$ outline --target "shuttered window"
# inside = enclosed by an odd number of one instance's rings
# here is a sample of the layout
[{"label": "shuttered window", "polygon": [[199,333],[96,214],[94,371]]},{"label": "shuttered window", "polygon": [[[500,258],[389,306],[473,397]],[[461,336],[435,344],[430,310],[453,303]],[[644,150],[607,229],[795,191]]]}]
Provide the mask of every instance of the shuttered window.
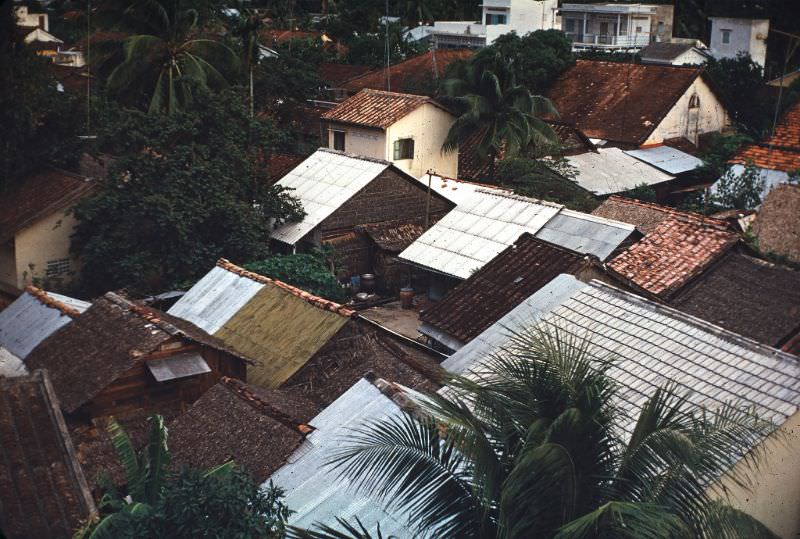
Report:
[{"label": "shuttered window", "polygon": [[393,160],[413,159],[414,155],[414,140],[409,138],[405,139],[400,139],[394,142],[394,152]]}]

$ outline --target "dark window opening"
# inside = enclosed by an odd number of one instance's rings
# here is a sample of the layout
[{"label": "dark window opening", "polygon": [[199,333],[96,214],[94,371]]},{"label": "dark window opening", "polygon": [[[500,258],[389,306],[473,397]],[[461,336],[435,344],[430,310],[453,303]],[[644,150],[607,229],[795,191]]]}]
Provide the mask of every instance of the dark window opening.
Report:
[{"label": "dark window opening", "polygon": [[414,155],[414,140],[409,138],[405,139],[400,139],[394,142],[394,155],[393,159],[396,160],[413,159]]},{"label": "dark window opening", "polygon": [[341,131],[333,131],[333,149],[344,152],[345,150],[345,132]]}]

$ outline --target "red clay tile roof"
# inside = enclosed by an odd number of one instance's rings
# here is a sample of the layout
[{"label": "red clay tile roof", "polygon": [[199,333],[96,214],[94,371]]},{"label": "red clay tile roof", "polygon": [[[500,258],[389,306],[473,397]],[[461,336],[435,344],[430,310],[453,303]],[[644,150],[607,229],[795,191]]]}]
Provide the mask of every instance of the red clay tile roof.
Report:
[{"label": "red clay tile roof", "polygon": [[786,113],[781,121],[776,127],[774,135],[760,143],[745,145],[730,162],[736,163],[743,163],[751,162],[757,167],[788,172],[800,169],[800,99]]},{"label": "red clay tile roof", "polygon": [[668,219],[675,217],[699,223],[705,223],[723,227],[726,223],[722,220],[709,218],[698,213],[682,211],[669,207],[633,199],[612,195],[591,213],[597,216],[620,221],[634,225],[641,232],[645,234],[652,232],[655,228]]},{"label": "red clay tile roof", "polygon": [[70,537],[80,522],[96,510],[82,470],[76,459],[74,448],[58,406],[58,402],[45,372],[37,371],[30,376],[11,378],[0,377],[0,454],[4,455],[0,460],[0,520],[3,535],[9,539],[45,539]]},{"label": "red clay tile roof", "polygon": [[670,304],[683,311],[770,346],[778,346],[800,326],[800,272],[735,252],[730,252],[681,291]]},{"label": "red clay tile roof", "polygon": [[562,121],[575,125],[590,137],[639,146],[644,142],[695,80],[702,73],[702,69],[655,65],[585,60],[578,60],[574,66],[563,72],[547,93],[558,112]]},{"label": "red clay tile roof", "polygon": [[354,317],[357,313],[353,310],[334,302],[309,293],[301,289],[280,281],[263,276],[245,269],[232,263],[225,259],[219,259],[216,265],[228,271],[257,282],[273,285],[286,291],[304,300],[318,308],[339,314],[346,317]]},{"label": "red clay tile roof", "polygon": [[525,232],[514,245],[508,247],[477,272],[461,283],[431,307],[422,312],[420,320],[464,342],[470,341],[558,275],[562,273],[574,274],[591,263],[589,258],[573,251],[536,238]]},{"label": "red clay tile roof", "polygon": [[[445,73],[446,68],[455,61],[464,60],[472,56],[473,50],[453,49],[425,53],[391,66],[389,70],[392,91],[416,93],[430,89],[434,91],[438,81]],[[386,74],[384,69],[379,69],[347,81],[342,87],[353,93],[365,89],[386,90]]]},{"label": "red clay tile roof", "polygon": [[333,63],[321,63],[319,70],[320,78],[331,87],[340,87],[346,82],[356,77],[363,75],[372,71],[371,67],[363,65],[356,65]]},{"label": "red clay tile roof", "polygon": [[757,239],[759,250],[765,253],[771,252],[785,257],[800,264],[800,186],[796,185],[785,184],[777,186],[770,191],[758,212],[751,229]]},{"label": "red clay tile roof", "polygon": [[376,128],[385,129],[426,103],[437,104],[434,100],[426,96],[381,91],[377,90],[365,89],[320,116],[324,120]]},{"label": "red clay tile roof", "polygon": [[47,167],[40,169],[10,188],[7,192],[0,192],[0,244],[12,238],[16,233],[42,219],[58,211],[67,209],[83,197],[89,194],[94,187],[94,183],[85,178],[69,172]]},{"label": "red clay tile roof", "polygon": [[639,241],[608,263],[608,267],[621,278],[649,293],[662,297],[670,297],[722,256],[738,242],[738,236],[715,224],[707,223],[681,217],[674,217],[664,221]]}]

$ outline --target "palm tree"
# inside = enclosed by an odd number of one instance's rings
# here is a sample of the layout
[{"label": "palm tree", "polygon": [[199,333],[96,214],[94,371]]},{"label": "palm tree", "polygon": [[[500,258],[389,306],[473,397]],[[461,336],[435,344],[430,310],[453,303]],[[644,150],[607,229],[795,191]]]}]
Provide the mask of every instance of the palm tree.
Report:
[{"label": "palm tree", "polygon": [[256,14],[252,12],[246,12],[234,21],[234,27],[232,30],[232,34],[241,40],[243,68],[247,71],[249,79],[249,89],[250,117],[254,117],[254,81],[253,72],[255,67],[259,62],[261,55],[261,44],[259,40],[259,31],[264,25],[261,18]]},{"label": "palm tree", "polygon": [[549,100],[541,96],[534,95],[524,86],[517,84],[513,61],[503,59],[499,54],[486,50],[458,67],[454,76],[444,81],[442,88],[442,100],[458,112],[458,117],[450,129],[443,145],[443,151],[453,151],[477,132],[481,133],[477,148],[480,158],[490,162],[490,180],[494,179],[495,162],[501,151],[508,157],[513,157],[532,145],[551,144],[557,141],[556,135],[549,125],[540,118],[544,114],[557,114]]},{"label": "palm tree", "polygon": [[[445,391],[419,399],[410,414],[376,420],[355,430],[330,463],[362,490],[381,499],[389,510],[401,511],[421,536],[579,539],[593,537],[616,538],[752,538],[773,536],[763,524],[712,496],[706,486],[725,473],[739,484],[747,485],[758,455],[748,454],[749,469],[733,473],[731,463],[744,455],[773,428],[753,414],[729,405],[716,412],[694,409],[670,385],[654,391],[635,420],[627,416],[620,390],[606,372],[613,361],[590,359],[589,344],[557,330],[537,330],[514,336],[512,345],[466,377],[452,377]],[[295,532],[297,537],[348,537],[322,529],[314,532]],[[348,529],[364,531],[360,523]],[[367,532],[349,535],[368,538]]]},{"label": "palm tree", "polygon": [[238,70],[239,61],[235,53],[221,42],[200,37],[199,16],[197,9],[186,8],[181,0],[149,0],[125,4],[114,3],[103,12],[107,20],[116,15],[117,27],[134,33],[125,39],[122,48],[122,60],[110,73],[107,79],[107,85],[110,92],[136,101],[145,96],[149,113],[173,113],[187,106],[191,101],[196,88],[222,89],[228,85],[228,81]]}]

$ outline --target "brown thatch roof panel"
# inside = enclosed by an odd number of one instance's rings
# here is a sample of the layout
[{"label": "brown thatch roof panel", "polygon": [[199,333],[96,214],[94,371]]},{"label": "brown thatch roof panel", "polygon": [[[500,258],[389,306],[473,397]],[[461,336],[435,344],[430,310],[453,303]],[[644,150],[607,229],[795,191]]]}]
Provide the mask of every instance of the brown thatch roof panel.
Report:
[{"label": "brown thatch roof panel", "polygon": [[335,312],[321,309],[300,297],[278,287],[269,285],[264,287],[241,309],[225,323],[214,335],[247,357],[257,358],[261,364],[248,370],[248,382],[261,387],[274,388],[278,387],[298,370],[332,337],[345,325],[349,318]]},{"label": "brown thatch roof panel", "polygon": [[780,256],[784,256],[793,261],[800,263],[800,185],[787,185],[776,186],[767,196],[758,213],[752,227],[754,233],[758,241],[758,246],[761,251],[766,253],[771,252]]},{"label": "brown thatch roof panel", "polygon": [[82,470],[75,457],[74,450],[54,393],[43,371],[37,371],[33,375],[9,379],[0,377],[0,456],[0,519],[3,533],[10,539],[46,539],[71,537],[79,522],[95,510]]},{"label": "brown thatch roof panel", "polygon": [[[220,464],[232,459],[236,464],[249,472],[257,482],[261,483],[286,462],[287,457],[302,443],[304,436],[301,425],[294,426],[288,421],[282,421],[274,416],[274,409],[244,384],[224,379],[205,393],[188,411],[177,418],[169,426],[169,446],[173,456],[173,467],[188,466],[206,468]],[[273,396],[276,400],[280,400],[279,396]]]}]

